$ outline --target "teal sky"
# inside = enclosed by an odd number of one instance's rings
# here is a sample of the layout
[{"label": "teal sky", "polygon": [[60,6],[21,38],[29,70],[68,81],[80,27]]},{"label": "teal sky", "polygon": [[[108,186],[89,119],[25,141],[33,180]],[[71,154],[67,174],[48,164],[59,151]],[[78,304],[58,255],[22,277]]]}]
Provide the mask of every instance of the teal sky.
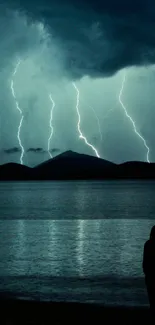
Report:
[{"label": "teal sky", "polygon": [[[51,94],[55,104],[52,121],[53,131],[50,148],[52,154],[56,155],[66,150],[72,150],[88,154],[94,154],[91,148],[87,146],[79,136],[77,127],[78,119],[76,108],[76,93],[72,84],[74,80],[80,92],[80,98],[79,109],[81,117],[81,131],[87,139],[98,151],[101,157],[118,163],[129,160],[140,160],[145,161],[147,152],[143,142],[135,133],[131,122],[127,117],[119,101],[119,95],[122,84],[124,73],[126,73],[126,79],[122,99],[128,113],[134,121],[138,132],[145,139],[150,151],[149,157],[151,161],[155,161],[154,113],[155,93],[154,89],[155,69],[154,62],[144,63],[140,65],[132,64],[112,72],[99,73],[95,68],[96,60],[101,60],[102,53],[93,53],[89,50],[84,52],[84,48],[78,47],[77,40],[75,42],[79,61],[70,62],[70,66],[66,64],[67,52],[65,45],[55,32],[55,29],[38,19],[28,20],[28,16],[20,12],[12,10],[4,17],[1,12],[0,19],[0,31],[3,36],[0,43],[1,54],[0,73],[0,85],[1,89],[0,98],[0,124],[1,128],[0,145],[0,164],[12,161],[19,162],[21,153],[17,133],[21,117],[11,91],[11,81],[13,80],[16,98],[23,115],[23,123],[20,132],[20,139],[25,151],[23,159],[25,164],[32,166],[50,158],[48,151],[48,139],[50,135],[50,116],[52,105],[48,95]],[[104,50],[103,55],[110,50],[107,38],[97,21],[93,20],[88,28],[82,25],[81,33],[99,50],[99,43],[102,39],[100,49]],[[20,57],[21,63],[13,79],[13,72]],[[73,38],[70,45],[75,46]],[[89,56],[87,62],[85,56]]]}]

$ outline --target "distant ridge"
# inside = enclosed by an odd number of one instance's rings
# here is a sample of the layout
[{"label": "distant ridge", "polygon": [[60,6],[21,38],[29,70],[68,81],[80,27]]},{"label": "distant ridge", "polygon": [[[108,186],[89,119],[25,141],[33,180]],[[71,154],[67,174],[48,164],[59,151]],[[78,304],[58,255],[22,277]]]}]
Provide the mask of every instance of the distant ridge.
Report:
[{"label": "distant ridge", "polygon": [[116,164],[109,161],[92,156],[82,154],[69,150],[32,168],[22,165],[14,163],[10,163],[6,164],[0,166],[0,180],[77,180],[106,179],[155,179],[155,163],[150,163],[135,161],[127,162],[120,164]]},{"label": "distant ridge", "polygon": [[0,180],[26,180],[31,179],[31,168],[27,166],[15,163],[9,163],[1,165],[0,166]]},{"label": "distant ridge", "polygon": [[103,164],[103,161],[106,164],[110,165],[115,165],[115,164],[111,162],[100,158],[100,159],[96,157],[84,154],[79,153],[69,150],[70,151],[66,151],[58,155],[53,158],[46,161],[34,167],[35,168],[40,168],[42,166],[48,165],[50,163],[56,161],[68,161],[75,162],[75,160],[79,162],[83,163],[93,162],[97,164]]}]

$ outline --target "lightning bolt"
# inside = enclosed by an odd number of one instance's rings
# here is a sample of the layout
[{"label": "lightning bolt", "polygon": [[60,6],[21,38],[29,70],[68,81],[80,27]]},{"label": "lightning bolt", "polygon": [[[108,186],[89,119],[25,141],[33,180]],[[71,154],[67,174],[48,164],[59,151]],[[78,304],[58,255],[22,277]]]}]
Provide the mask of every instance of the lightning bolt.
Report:
[{"label": "lightning bolt", "polygon": [[50,151],[50,144],[53,134],[53,127],[52,123],[53,117],[53,112],[55,105],[55,103],[53,99],[51,94],[50,93],[49,98],[52,103],[52,106],[50,116],[50,121],[49,123],[51,131],[50,134],[48,141],[48,152],[51,158],[53,158],[53,157]]},{"label": "lightning bolt", "polygon": [[150,162],[149,157],[150,151],[149,147],[147,145],[146,141],[142,136],[137,130],[136,125],[134,121],[130,115],[129,115],[125,106],[122,100],[122,97],[123,93],[126,80],[126,74],[124,71],[124,75],[123,79],[122,84],[119,95],[119,101],[121,105],[124,110],[126,117],[129,119],[133,126],[134,131],[138,137],[142,140],[147,151],[146,159],[149,164]]},{"label": "lightning bolt", "polygon": [[103,136],[102,135],[100,123],[99,118],[96,113],[95,109],[91,106],[90,107],[94,113],[95,116],[97,121],[99,133],[101,141],[103,140]]},{"label": "lightning bolt", "polygon": [[83,135],[81,130],[80,127],[81,122],[81,118],[79,110],[79,108],[80,94],[79,90],[74,82],[72,84],[74,88],[76,91],[77,95],[76,108],[78,116],[78,122],[77,127],[79,134],[79,138],[83,140],[84,140],[85,144],[90,147],[91,147],[91,148],[95,153],[95,154],[99,159],[100,157],[100,156],[98,152],[94,146],[87,141],[87,138]]},{"label": "lightning bolt", "polygon": [[18,128],[17,136],[20,148],[21,148],[21,150],[20,163],[23,164],[23,161],[24,151],[25,153],[24,148],[21,141],[20,135],[23,121],[24,117],[21,109],[20,108],[19,104],[17,100],[14,88],[14,79],[18,70],[19,67],[21,63],[21,62],[20,58],[19,61],[18,61],[13,73],[11,83],[11,89],[12,95],[15,101],[16,108],[19,112],[21,117]]},{"label": "lightning bolt", "polygon": [[109,117],[110,113],[115,111],[115,108],[111,108],[105,115],[103,119],[105,120],[105,119]]},{"label": "lightning bolt", "polygon": [[100,125],[99,117],[97,115],[95,110],[92,106],[88,105],[87,105],[93,112],[96,119],[98,125],[98,129],[101,141],[103,140],[103,138]]}]

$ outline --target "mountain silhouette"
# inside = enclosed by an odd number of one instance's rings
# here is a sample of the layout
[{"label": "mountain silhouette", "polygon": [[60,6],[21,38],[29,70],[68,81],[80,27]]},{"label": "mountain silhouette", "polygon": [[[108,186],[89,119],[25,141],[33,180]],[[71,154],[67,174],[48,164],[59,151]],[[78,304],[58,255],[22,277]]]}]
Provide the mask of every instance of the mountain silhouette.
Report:
[{"label": "mountain silhouette", "polygon": [[67,151],[35,167],[34,169],[36,174],[40,175],[41,179],[83,179],[96,178],[100,178],[100,176],[104,171],[104,173],[114,166],[116,165],[106,160],[100,159],[99,158],[83,154],[81,154],[71,151]]},{"label": "mountain silhouette", "polygon": [[86,155],[71,151],[66,151],[49,160],[42,163],[32,168],[22,165],[14,163],[10,163],[6,164],[0,166],[0,180],[78,180],[87,179],[85,180],[94,179],[155,179],[155,163],[148,163],[136,161],[126,162],[122,164],[116,164],[112,162],[92,156]]},{"label": "mountain silhouette", "polygon": [[0,166],[0,180],[27,180],[31,179],[31,168],[28,167],[20,164],[14,163],[8,163]]}]

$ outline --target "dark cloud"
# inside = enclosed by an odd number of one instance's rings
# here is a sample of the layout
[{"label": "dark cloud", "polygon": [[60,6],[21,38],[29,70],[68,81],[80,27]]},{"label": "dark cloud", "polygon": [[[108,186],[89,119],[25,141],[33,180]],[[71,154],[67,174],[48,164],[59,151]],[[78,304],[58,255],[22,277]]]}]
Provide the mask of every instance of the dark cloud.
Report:
[{"label": "dark cloud", "polygon": [[[6,154],[2,149],[7,148],[19,147],[18,134],[20,115],[16,108],[16,103],[10,88],[10,84],[18,58],[23,60],[14,80],[14,88],[19,105],[23,113],[24,117],[20,135],[22,144],[26,149],[23,159],[25,164],[34,165],[41,162],[50,156],[47,150],[49,137],[51,133],[50,125],[54,128],[51,143],[53,156],[57,154],[57,148],[76,151],[91,154],[95,154],[79,137],[77,127],[76,94],[71,83],[74,79],[88,75],[92,77],[102,77],[111,75],[121,68],[136,65],[144,65],[155,61],[155,1],[131,0],[122,1],[118,0],[88,0],[31,0],[6,0],[2,6],[0,0],[0,28],[1,42],[0,46],[1,118],[1,162],[15,161],[20,162],[20,153],[12,155]],[[88,78],[84,78],[77,83],[80,93],[81,130],[91,144],[95,146],[102,157],[117,162],[132,159],[146,159],[146,154],[143,142],[133,131],[133,126],[127,118],[119,102],[119,94],[123,79],[123,71],[112,78],[98,78],[92,81]],[[123,102],[136,124],[137,129],[145,138],[150,150],[150,159],[154,161],[154,129],[153,125],[155,93],[154,94],[155,66],[147,69],[129,69],[122,95]],[[93,112],[89,111],[87,104],[94,108],[100,123],[100,128],[104,138],[102,142],[99,132],[97,120]],[[52,125],[50,123],[52,104],[49,98],[50,92],[56,105],[53,112]],[[10,6],[13,10],[7,10]]]},{"label": "dark cloud", "polygon": [[51,154],[52,154],[60,152],[60,149],[56,148],[54,148],[50,150]]},{"label": "dark cloud", "polygon": [[20,148],[16,147],[12,147],[14,148],[4,149],[3,148],[3,152],[7,154],[12,154],[17,153],[21,151]]},{"label": "dark cloud", "polygon": [[26,151],[28,152],[37,153],[44,153],[45,152],[43,148],[38,148],[40,147],[36,148],[30,148]]},{"label": "dark cloud", "polygon": [[54,38],[58,40],[60,47],[60,51],[63,51],[66,71],[72,78],[76,77],[80,77],[84,75],[96,76],[105,75],[111,75],[121,68],[136,65],[143,65],[155,62],[155,0],[137,0],[133,1],[129,0],[124,1],[120,0],[111,0],[107,1],[97,0],[64,0],[63,2],[59,0],[44,0],[30,2],[26,0],[10,2],[16,7],[21,10],[25,10],[27,16],[31,17],[32,20],[42,20],[49,29],[49,31]]}]

